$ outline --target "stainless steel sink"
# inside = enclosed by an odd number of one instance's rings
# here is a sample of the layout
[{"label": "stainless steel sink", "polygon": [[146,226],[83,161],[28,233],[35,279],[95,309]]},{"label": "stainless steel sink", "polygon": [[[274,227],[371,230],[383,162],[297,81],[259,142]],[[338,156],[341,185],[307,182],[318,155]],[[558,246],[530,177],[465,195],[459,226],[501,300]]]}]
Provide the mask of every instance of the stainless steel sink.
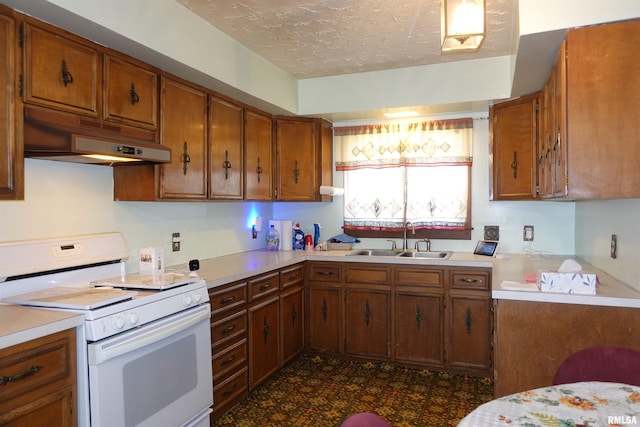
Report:
[{"label": "stainless steel sink", "polygon": [[396,250],[380,250],[374,249],[372,250],[366,249],[364,250],[357,250],[346,255],[351,256],[398,256],[403,252]]},{"label": "stainless steel sink", "polygon": [[405,251],[398,256],[403,257],[418,258],[437,259],[448,259],[453,254],[450,252],[425,252],[409,251]]},{"label": "stainless steel sink", "polygon": [[448,259],[452,254],[452,252],[426,252],[410,251],[388,250],[366,249],[361,250],[357,250],[346,255],[349,256],[395,256],[411,258],[441,259]]}]

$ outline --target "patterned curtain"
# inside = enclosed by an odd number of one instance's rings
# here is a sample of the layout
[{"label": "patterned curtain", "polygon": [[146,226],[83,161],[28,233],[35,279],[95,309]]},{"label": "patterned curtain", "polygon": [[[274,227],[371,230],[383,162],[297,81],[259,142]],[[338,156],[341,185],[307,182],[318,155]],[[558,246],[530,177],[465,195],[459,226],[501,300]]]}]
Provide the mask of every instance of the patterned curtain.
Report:
[{"label": "patterned curtain", "polygon": [[472,137],[473,119],[467,118],[411,123],[396,123],[334,128],[334,139],[336,146],[336,170],[344,172],[345,197],[344,202],[345,231],[356,230],[396,231],[403,228],[405,221],[411,221],[417,229],[463,229],[469,227],[468,219],[470,194],[469,179],[472,160]]}]

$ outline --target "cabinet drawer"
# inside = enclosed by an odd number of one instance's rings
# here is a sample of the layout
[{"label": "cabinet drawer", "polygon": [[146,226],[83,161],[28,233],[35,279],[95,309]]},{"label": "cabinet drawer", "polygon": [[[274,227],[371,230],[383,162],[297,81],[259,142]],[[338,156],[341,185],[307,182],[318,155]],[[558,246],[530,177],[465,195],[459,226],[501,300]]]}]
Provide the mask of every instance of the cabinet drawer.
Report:
[{"label": "cabinet drawer", "polygon": [[246,311],[244,310],[222,319],[213,323],[211,327],[211,332],[212,348],[218,349],[238,338],[246,338],[247,328]]},{"label": "cabinet drawer", "polygon": [[476,289],[490,290],[489,273],[485,271],[451,271],[451,288]]},{"label": "cabinet drawer", "polygon": [[228,376],[229,373],[235,371],[240,367],[245,365],[247,360],[247,340],[243,339],[218,353],[213,356],[212,368],[214,383],[216,383]]},{"label": "cabinet drawer", "polygon": [[236,285],[218,290],[215,288],[209,289],[210,302],[212,313],[212,317],[220,313],[246,303],[246,295],[247,283],[241,283]]},{"label": "cabinet drawer", "polygon": [[284,269],[280,271],[280,285],[282,289],[284,289],[290,286],[302,283],[304,276],[304,269],[303,265],[298,265],[288,268]]},{"label": "cabinet drawer", "polygon": [[441,269],[434,269],[414,267],[395,267],[395,284],[399,285],[435,287],[442,288],[444,281],[444,271]]},{"label": "cabinet drawer", "polygon": [[219,384],[215,385],[213,391],[214,396],[213,419],[218,418],[248,394],[248,369],[244,368]]},{"label": "cabinet drawer", "polygon": [[341,283],[341,268],[340,264],[336,263],[309,263],[308,268],[309,280],[313,281],[328,282],[332,282]]},{"label": "cabinet drawer", "polygon": [[0,402],[5,403],[12,399],[28,394],[28,401],[34,401],[38,398],[54,392],[58,389],[75,382],[76,353],[75,336],[75,330],[72,329],[4,349],[0,353]]},{"label": "cabinet drawer", "polygon": [[345,282],[350,283],[385,284],[391,284],[391,267],[377,267],[372,264],[362,264],[360,265],[349,265],[345,266]]},{"label": "cabinet drawer", "polygon": [[249,301],[252,302],[259,298],[263,298],[264,297],[272,294],[278,291],[279,285],[279,273],[274,273],[258,277],[249,281]]}]

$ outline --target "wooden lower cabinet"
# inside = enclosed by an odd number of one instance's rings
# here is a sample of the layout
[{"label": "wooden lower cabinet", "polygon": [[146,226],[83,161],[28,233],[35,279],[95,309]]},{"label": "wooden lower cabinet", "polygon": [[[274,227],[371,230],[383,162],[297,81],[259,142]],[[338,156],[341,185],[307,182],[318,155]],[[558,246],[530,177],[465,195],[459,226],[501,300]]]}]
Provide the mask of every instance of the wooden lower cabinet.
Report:
[{"label": "wooden lower cabinet", "polygon": [[251,391],[267,379],[279,369],[279,347],[280,343],[279,332],[279,298],[276,296],[260,302],[250,307],[248,312],[249,318],[249,388]]},{"label": "wooden lower cabinet", "polygon": [[444,324],[443,295],[429,294],[419,290],[396,290],[395,295],[395,358],[398,362],[415,363],[437,367],[444,367],[444,348],[443,335]]},{"label": "wooden lower cabinet", "polygon": [[280,271],[280,316],[281,320],[280,325],[281,330],[280,337],[281,341],[280,362],[282,367],[304,351],[304,265],[300,264]]},{"label": "wooden lower cabinet", "polygon": [[0,376],[3,380],[0,386],[0,426],[54,426],[70,427],[77,426],[76,369],[76,336],[75,329],[70,329],[0,350]]},{"label": "wooden lower cabinet", "polygon": [[557,369],[564,359],[576,351],[593,346],[617,346],[640,350],[640,309],[636,308],[567,304],[528,301],[496,300],[494,304],[495,308],[494,387],[494,396],[499,397],[525,390],[543,387],[552,383]]},{"label": "wooden lower cabinet", "polygon": [[390,316],[391,306],[390,290],[382,288],[370,288],[365,286],[360,288],[352,287],[345,287],[345,310],[344,314],[345,324],[345,353],[354,356],[361,356],[388,359],[391,354],[391,320]]},{"label": "wooden lower cabinet", "polygon": [[336,354],[341,353],[343,340],[342,333],[342,264],[333,262],[312,262],[307,264],[307,305],[305,326],[306,330],[306,348],[313,352]]},{"label": "wooden lower cabinet", "polygon": [[211,324],[212,358],[212,364],[214,403],[211,419],[215,420],[248,395],[248,337],[247,314],[247,282],[238,282],[210,289],[209,294],[212,311]]},{"label": "wooden lower cabinet", "polygon": [[490,297],[481,293],[475,294],[450,295],[449,301],[450,307],[448,311],[449,317],[449,323],[448,327],[449,341],[447,356],[447,366],[453,369],[464,371],[472,370],[482,372],[490,376],[492,340],[491,308],[492,304]]},{"label": "wooden lower cabinet", "polygon": [[491,376],[493,339],[490,286],[491,268],[469,268],[396,265],[392,264],[308,262],[308,306],[306,347],[309,352],[369,360],[386,361],[482,376]]}]

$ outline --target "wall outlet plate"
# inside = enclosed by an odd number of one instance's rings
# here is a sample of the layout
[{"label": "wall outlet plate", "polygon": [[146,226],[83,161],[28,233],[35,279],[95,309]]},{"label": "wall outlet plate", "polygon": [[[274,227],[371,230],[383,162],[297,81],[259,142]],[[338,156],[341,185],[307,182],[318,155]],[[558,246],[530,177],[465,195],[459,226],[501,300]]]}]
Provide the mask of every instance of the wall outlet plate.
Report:
[{"label": "wall outlet plate", "polygon": [[499,241],[499,226],[484,226],[484,240],[495,241]]},{"label": "wall outlet plate", "polygon": [[533,241],[534,239],[534,226],[532,225],[525,225],[523,228],[523,240],[527,242]]}]

